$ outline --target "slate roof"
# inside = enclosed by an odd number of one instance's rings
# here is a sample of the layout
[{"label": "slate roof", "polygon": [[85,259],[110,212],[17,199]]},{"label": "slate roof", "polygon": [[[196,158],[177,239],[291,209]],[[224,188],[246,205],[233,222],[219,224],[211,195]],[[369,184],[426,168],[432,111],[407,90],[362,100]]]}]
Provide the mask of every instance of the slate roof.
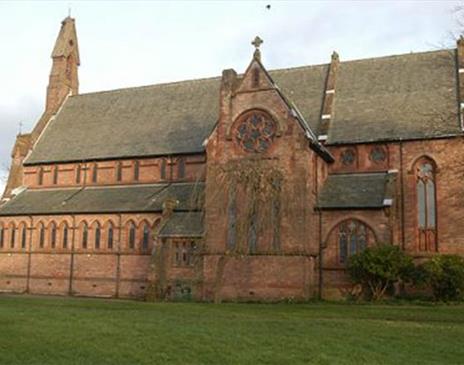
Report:
[{"label": "slate roof", "polygon": [[161,229],[159,235],[161,237],[199,237],[203,236],[204,231],[203,220],[203,212],[183,212],[181,213],[175,212]]},{"label": "slate roof", "polygon": [[[128,157],[135,157],[204,152],[203,143],[213,129],[218,118],[220,77],[77,95],[68,98],[61,110],[45,129],[25,163],[29,164],[91,160]],[[431,138],[461,134],[457,113],[457,95],[455,50],[437,51],[352,61],[340,62],[337,80],[332,122],[328,134],[327,144],[370,142],[381,140],[389,140]],[[318,129],[319,120],[328,65],[317,65],[270,71],[271,76],[285,96],[294,104],[314,131]]]},{"label": "slate roof", "polygon": [[334,107],[334,116],[329,130],[327,144],[367,142],[384,140],[419,139],[461,134],[458,113],[458,103],[456,74],[457,70],[455,50],[450,50],[435,51],[346,62],[341,62],[338,71]]},{"label": "slate roof", "polygon": [[339,174],[329,175],[321,191],[318,202],[318,207],[322,209],[358,209],[381,208],[386,207],[385,199],[393,199],[393,184],[394,174],[385,173],[381,173],[361,173]]},{"label": "slate roof", "polygon": [[175,184],[161,184],[115,187],[89,187],[82,189],[53,189],[25,190],[0,207],[0,216],[24,215],[59,214],[102,213],[149,212],[161,212],[165,199],[172,198],[178,200],[178,204],[174,210],[179,211],[202,210],[204,187],[204,183],[177,183]]}]

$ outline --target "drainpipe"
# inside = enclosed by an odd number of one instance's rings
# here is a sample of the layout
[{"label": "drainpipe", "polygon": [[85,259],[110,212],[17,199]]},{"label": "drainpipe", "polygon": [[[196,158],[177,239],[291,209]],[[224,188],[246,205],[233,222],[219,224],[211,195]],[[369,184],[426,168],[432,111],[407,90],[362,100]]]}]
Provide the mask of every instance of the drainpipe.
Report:
[{"label": "drainpipe", "polygon": [[73,292],[73,278],[74,262],[75,244],[76,228],[75,219],[75,215],[72,215],[72,232],[71,253],[70,262],[69,283],[69,295],[72,296]]},{"label": "drainpipe", "polygon": [[29,215],[30,223],[30,228],[29,243],[28,258],[27,269],[26,288],[26,293],[30,293],[30,280],[32,252],[32,246],[33,226],[33,217]]},{"label": "drainpipe", "polygon": [[116,276],[116,280],[115,297],[119,299],[120,279],[120,274],[121,270],[120,266],[121,256],[121,251],[122,231],[122,214],[118,214],[119,220],[119,227],[118,240],[117,257]]},{"label": "drainpipe", "polygon": [[323,249],[324,249],[322,233],[322,212],[318,207],[319,221],[319,282],[318,295],[318,299],[321,300],[322,299],[323,283]]},{"label": "drainpipe", "polygon": [[403,143],[400,139],[399,148],[400,146],[400,175],[401,183],[400,181],[401,189],[401,231],[402,249],[404,252],[405,248],[405,203],[404,198],[405,200],[404,177],[403,155]]}]

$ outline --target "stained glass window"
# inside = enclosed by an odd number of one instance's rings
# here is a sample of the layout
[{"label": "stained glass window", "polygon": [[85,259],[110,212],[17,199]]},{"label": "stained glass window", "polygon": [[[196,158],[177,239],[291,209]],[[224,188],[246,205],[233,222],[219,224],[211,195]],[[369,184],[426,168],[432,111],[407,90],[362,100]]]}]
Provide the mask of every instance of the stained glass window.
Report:
[{"label": "stained glass window", "polygon": [[25,249],[26,247],[27,230],[28,229],[24,226],[22,227],[21,244],[21,248]]},{"label": "stained glass window", "polygon": [[101,227],[99,223],[96,224],[95,233],[95,249],[100,249],[101,237]]},{"label": "stained glass window", "polygon": [[142,248],[144,251],[148,250],[149,244],[150,229],[148,225],[148,224],[145,223],[143,227],[143,235],[142,244]]},{"label": "stained glass window", "polygon": [[114,237],[113,239],[114,231],[113,225],[111,222],[108,227],[108,237],[107,246],[110,251],[113,247],[113,243]]},{"label": "stained glass window", "polygon": [[134,224],[132,223],[130,223],[129,232],[129,247],[130,249],[134,249],[135,248],[135,244],[136,228]]},{"label": "stained glass window", "polygon": [[362,251],[368,247],[369,239],[373,238],[373,234],[367,226],[361,222],[355,219],[350,219],[352,220],[345,221],[340,224],[338,230],[339,258],[339,262],[343,264],[346,263],[349,257]]},{"label": "stained glass window", "polygon": [[45,234],[45,228],[43,224],[40,225],[39,234],[39,246],[40,248],[44,248]]},{"label": "stained glass window", "polygon": [[42,167],[41,166],[38,170],[38,185],[42,185],[43,183],[44,172]]},{"label": "stained glass window", "polygon": [[375,163],[381,163],[385,161],[387,156],[387,154],[384,148],[379,146],[374,146],[376,147],[373,147],[370,153],[369,158]]},{"label": "stained glass window", "polygon": [[62,244],[63,249],[66,249],[68,245],[68,227],[66,223],[65,223],[63,227],[63,231]]},{"label": "stained glass window", "polygon": [[53,184],[55,184],[55,186],[58,182],[58,166],[55,166],[53,172]]},{"label": "stained glass window", "polygon": [[242,117],[235,132],[235,138],[238,144],[247,152],[251,152],[260,153],[266,151],[272,144],[276,134],[277,127],[275,122],[266,114],[256,110],[255,112],[249,113]]},{"label": "stained glass window", "polygon": [[117,181],[121,181],[122,179],[122,163],[120,162],[117,163],[116,172],[116,177]]},{"label": "stained glass window", "polygon": [[56,246],[56,225],[53,221],[50,227],[50,241],[51,247],[53,250]]},{"label": "stained glass window", "polygon": [[92,176],[92,182],[95,183],[97,182],[98,176],[98,165],[96,164],[93,165]]},{"label": "stained glass window", "polygon": [[82,247],[83,249],[87,249],[88,241],[88,227],[86,223],[84,223],[82,235]]},{"label": "stained glass window", "polygon": [[4,227],[0,227],[0,248],[3,248],[4,246]]},{"label": "stained glass window", "polygon": [[421,251],[437,251],[436,219],[436,198],[435,175],[435,165],[429,158],[421,158],[416,164],[416,188],[417,210],[418,240],[418,249]]},{"label": "stained glass window", "polygon": [[78,164],[76,167],[76,184],[79,184],[81,179],[81,166]]},{"label": "stained glass window", "polygon": [[341,160],[343,165],[347,166],[352,165],[355,161],[356,157],[356,153],[354,149],[350,148],[345,150],[344,150],[341,155]]},{"label": "stained glass window", "polygon": [[135,181],[139,180],[139,161],[135,161],[134,164],[134,179]]},{"label": "stained glass window", "polygon": [[13,225],[11,227],[10,244],[11,248],[14,248],[15,244],[16,236],[16,228],[13,223]]}]

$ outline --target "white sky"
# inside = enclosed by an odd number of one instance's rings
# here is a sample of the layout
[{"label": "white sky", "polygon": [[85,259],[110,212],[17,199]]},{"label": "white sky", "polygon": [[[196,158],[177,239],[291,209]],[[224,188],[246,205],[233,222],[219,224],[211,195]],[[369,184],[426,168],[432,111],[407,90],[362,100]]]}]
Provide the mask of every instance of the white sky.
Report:
[{"label": "white sky", "polygon": [[250,41],[258,34],[264,41],[262,47],[263,63],[269,69],[311,64],[327,63],[333,50],[338,52],[342,61],[346,60],[436,49],[444,44],[454,46],[449,33],[457,29],[455,8],[457,1],[296,1],[292,2],[258,1],[182,1],[158,2],[140,1],[94,2],[86,1],[12,2],[0,0],[0,166],[9,165],[10,154],[19,126],[19,122],[23,122],[23,132],[30,131],[43,110],[51,62],[50,55],[63,18],[67,16],[69,5],[76,20],[81,62],[79,73],[80,93],[187,79],[220,75],[223,69],[232,68],[241,73],[249,62],[253,51]]}]

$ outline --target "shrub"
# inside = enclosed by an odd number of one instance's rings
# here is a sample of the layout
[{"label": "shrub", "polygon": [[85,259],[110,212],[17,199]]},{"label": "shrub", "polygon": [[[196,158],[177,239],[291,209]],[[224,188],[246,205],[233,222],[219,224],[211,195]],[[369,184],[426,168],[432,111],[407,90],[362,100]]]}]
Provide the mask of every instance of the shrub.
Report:
[{"label": "shrub", "polygon": [[433,258],[423,264],[418,268],[422,273],[422,281],[429,285],[432,289],[435,300],[441,300],[445,301],[462,299],[464,291],[464,260],[462,257],[455,255],[441,255]]},{"label": "shrub", "polygon": [[369,295],[372,300],[379,300],[383,297],[387,289],[400,280],[408,281],[414,269],[412,258],[408,256],[396,246],[388,244],[381,244],[376,246],[369,248],[351,257],[348,266],[349,273],[353,281],[362,285]]}]

